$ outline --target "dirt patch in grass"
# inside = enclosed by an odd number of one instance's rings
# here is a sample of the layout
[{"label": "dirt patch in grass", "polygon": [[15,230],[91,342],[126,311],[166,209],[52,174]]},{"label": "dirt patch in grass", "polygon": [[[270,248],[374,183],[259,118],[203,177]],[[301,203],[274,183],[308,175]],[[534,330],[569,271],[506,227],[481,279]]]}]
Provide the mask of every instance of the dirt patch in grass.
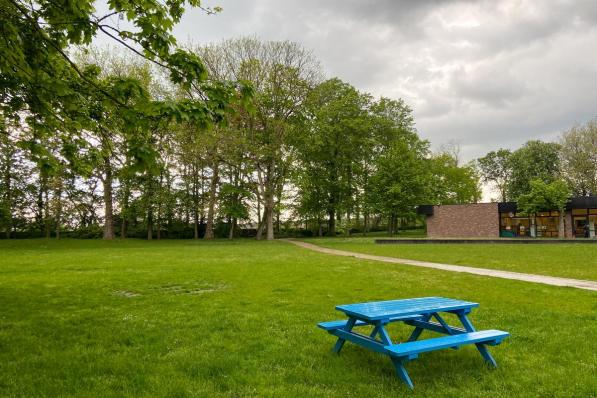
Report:
[{"label": "dirt patch in grass", "polygon": [[180,295],[184,294],[189,295],[196,295],[210,293],[218,291],[224,289],[226,286],[223,284],[213,284],[202,282],[187,284],[168,284],[152,288],[154,292],[166,293],[171,294]]},{"label": "dirt patch in grass", "polygon": [[141,294],[136,292],[125,290],[117,290],[119,291],[114,291],[113,294],[119,296],[130,298],[137,297],[141,296]]}]

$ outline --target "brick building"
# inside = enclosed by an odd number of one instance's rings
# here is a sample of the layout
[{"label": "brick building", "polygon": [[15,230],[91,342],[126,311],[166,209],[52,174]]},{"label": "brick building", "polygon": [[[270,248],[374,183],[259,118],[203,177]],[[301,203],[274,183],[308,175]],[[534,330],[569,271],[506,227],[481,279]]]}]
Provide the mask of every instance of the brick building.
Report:
[{"label": "brick building", "polygon": [[[427,235],[431,238],[487,238],[506,237],[510,238],[521,237],[558,237],[559,211],[552,210],[536,213],[533,218],[518,211],[516,202],[505,202],[503,203],[485,203],[454,205],[422,205],[417,208],[418,213],[426,217],[427,229]],[[565,238],[596,238],[597,224],[597,196],[571,198],[567,206],[564,216]]]}]

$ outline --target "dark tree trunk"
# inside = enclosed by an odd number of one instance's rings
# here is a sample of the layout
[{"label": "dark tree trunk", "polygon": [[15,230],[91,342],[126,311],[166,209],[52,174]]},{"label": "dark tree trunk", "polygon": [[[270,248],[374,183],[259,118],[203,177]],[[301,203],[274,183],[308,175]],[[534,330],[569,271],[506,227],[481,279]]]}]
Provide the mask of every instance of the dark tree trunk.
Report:
[{"label": "dark tree trunk", "polygon": [[60,239],[61,230],[62,214],[62,181],[61,177],[55,177],[58,178],[57,184],[56,195],[57,206],[56,209],[56,214],[55,218],[56,222],[55,231],[56,239]]},{"label": "dark tree trunk", "polygon": [[120,238],[125,239],[127,238],[128,226],[128,219],[127,217],[122,219],[121,228]]},{"label": "dark tree trunk", "polygon": [[43,180],[44,204],[43,203],[44,211],[44,223],[45,237],[50,239],[51,235],[51,222],[49,204],[49,196],[48,177],[44,176]]},{"label": "dark tree trunk", "polygon": [[3,176],[4,178],[4,185],[6,190],[5,194],[6,208],[6,215],[8,219],[6,225],[6,239],[10,239],[11,235],[11,227],[13,226],[12,203],[12,185],[11,187],[12,180],[10,168],[12,161],[12,157],[9,149],[7,149],[5,160],[5,164]]},{"label": "dark tree trunk", "polygon": [[329,215],[328,224],[328,235],[332,237],[336,237],[336,216],[335,211],[335,209],[328,210],[328,217]]},{"label": "dark tree trunk", "polygon": [[232,218],[230,223],[229,238],[231,241],[234,237],[234,232],[236,227],[237,221],[237,219],[236,218]]},{"label": "dark tree trunk", "polygon": [[257,240],[261,240],[263,236],[264,230],[265,232],[266,222],[266,216],[265,212],[264,212],[259,222],[258,229],[257,228],[256,238]]},{"label": "dark tree trunk", "polygon": [[104,168],[105,174],[102,180],[103,184],[103,195],[105,207],[105,219],[104,226],[103,239],[110,240],[114,239],[114,232],[113,209],[113,173],[112,166],[108,158],[104,158]]},{"label": "dark tree trunk", "polygon": [[193,166],[193,189],[192,187],[193,195],[193,205],[194,227],[194,239],[199,239],[199,181],[198,170],[196,166]]},{"label": "dark tree trunk", "polygon": [[120,235],[121,239],[126,239],[128,230],[129,206],[129,201],[130,189],[128,181],[124,180],[123,182],[124,186],[123,193],[123,200],[121,208],[121,228]]},{"label": "dark tree trunk", "polygon": [[271,192],[266,199],[267,201],[264,208],[265,213],[266,217],[266,240],[274,240],[274,227],[273,229],[274,224],[273,219],[274,207],[274,203],[273,192]]},{"label": "dark tree trunk", "polygon": [[276,198],[276,233],[280,234],[281,226],[281,203],[283,191],[283,185],[281,184],[280,183],[277,189]]},{"label": "dark tree trunk", "polygon": [[152,241],[153,237],[154,218],[153,209],[153,183],[152,176],[148,175],[147,187],[146,191],[147,207],[147,239]]},{"label": "dark tree trunk", "polygon": [[36,216],[39,229],[40,233],[40,236],[43,236],[44,230],[44,216],[43,218],[44,202],[43,198],[44,186],[45,184],[43,175],[40,171],[40,181],[39,189],[37,193],[37,212]]},{"label": "dark tree trunk", "polygon": [[163,174],[161,171],[159,180],[158,191],[161,195],[158,195],[158,200],[156,212],[156,236],[157,240],[161,240],[162,219],[163,207],[163,195],[160,193],[163,193]]},{"label": "dark tree trunk", "polygon": [[261,223],[261,199],[259,193],[255,196],[257,196],[257,217],[258,223]]},{"label": "dark tree trunk", "polygon": [[215,206],[217,195],[217,189],[219,181],[219,165],[217,161],[214,164],[212,171],[213,172],[210,185],[207,219],[206,228],[205,232],[204,239],[209,240],[214,238],[214,230],[213,232],[214,224]]},{"label": "dark tree trunk", "polygon": [[148,209],[147,218],[147,238],[148,240],[152,240],[153,238],[153,216],[151,208]]},{"label": "dark tree trunk", "polygon": [[199,218],[198,211],[199,210],[195,209],[194,216],[194,239],[199,239]]}]

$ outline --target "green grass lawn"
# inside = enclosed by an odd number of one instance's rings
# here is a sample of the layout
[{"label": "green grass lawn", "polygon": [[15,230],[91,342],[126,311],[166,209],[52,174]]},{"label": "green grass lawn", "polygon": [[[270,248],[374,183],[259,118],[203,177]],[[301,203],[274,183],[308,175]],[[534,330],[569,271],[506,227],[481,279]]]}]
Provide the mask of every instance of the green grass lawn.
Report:
[{"label": "green grass lawn", "polygon": [[[283,242],[113,241],[63,241],[32,240],[0,243],[0,396],[129,397],[148,396],[188,397],[247,396],[355,397],[392,396],[448,397],[595,396],[597,389],[597,292],[586,291],[326,255],[308,251]],[[342,317],[333,309],[336,304],[434,295],[458,298],[482,303],[470,316],[479,329],[494,328],[509,331],[512,335],[502,345],[490,348],[500,367],[495,370],[487,368],[473,346],[425,354],[406,366],[416,386],[413,394],[395,377],[389,358],[347,344],[340,356],[330,353],[335,339],[315,326],[317,322]],[[410,331],[403,326],[392,324],[391,331],[396,338],[405,338]]]},{"label": "green grass lawn", "polygon": [[306,239],[308,242],[335,249],[385,256],[487,268],[590,280],[597,280],[597,244],[447,244],[374,244],[374,237],[351,237],[349,238],[320,238]]}]

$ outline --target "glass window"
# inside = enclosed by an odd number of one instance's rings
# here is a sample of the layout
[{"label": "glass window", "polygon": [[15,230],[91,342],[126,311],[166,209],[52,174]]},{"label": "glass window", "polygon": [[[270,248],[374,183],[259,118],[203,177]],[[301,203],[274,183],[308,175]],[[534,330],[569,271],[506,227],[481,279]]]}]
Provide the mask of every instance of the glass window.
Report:
[{"label": "glass window", "polygon": [[559,211],[551,211],[551,216],[559,216]]},{"label": "glass window", "polygon": [[507,237],[530,236],[529,226],[530,228],[530,219],[526,216],[522,217],[516,216],[512,213],[500,213],[500,236]]},{"label": "glass window", "polygon": [[548,217],[550,216],[550,212],[540,212],[535,215],[538,217]]},{"label": "glass window", "polygon": [[589,214],[593,215],[597,215],[597,209],[589,209]]},{"label": "glass window", "polygon": [[572,209],[572,214],[575,215],[586,215],[587,213],[587,209]]},{"label": "glass window", "polygon": [[587,216],[573,217],[573,223],[574,233],[576,237],[588,237],[589,233],[587,220]]},{"label": "glass window", "polygon": [[558,237],[558,231],[559,217],[536,217],[537,237]]}]

